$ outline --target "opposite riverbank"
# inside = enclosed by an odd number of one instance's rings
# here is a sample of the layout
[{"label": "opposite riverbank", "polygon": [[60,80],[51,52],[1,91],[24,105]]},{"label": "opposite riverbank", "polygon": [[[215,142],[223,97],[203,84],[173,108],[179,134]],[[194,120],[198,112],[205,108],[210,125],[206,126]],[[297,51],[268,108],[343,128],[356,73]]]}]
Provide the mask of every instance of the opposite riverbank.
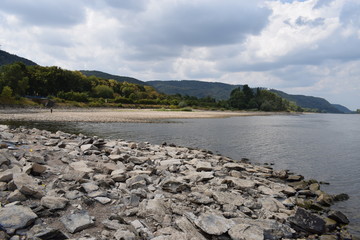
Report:
[{"label": "opposite riverbank", "polygon": [[17,109],[0,109],[0,120],[35,121],[45,121],[68,122],[150,122],[158,120],[173,119],[200,118],[222,118],[242,116],[264,116],[278,114],[292,114],[294,113],[280,112],[258,112],[236,111],[203,111],[199,110],[187,111],[158,110],[150,109],[119,109],[97,108],[85,109],[81,108],[65,109],[53,109],[52,113],[49,109],[24,109],[21,108]]},{"label": "opposite riverbank", "polygon": [[107,239],[190,239],[331,239],[352,239],[343,226],[349,222],[340,211],[331,211],[329,207],[333,201],[339,200],[345,196],[331,196],[320,190],[320,184],[313,180],[304,180],[302,176],[290,174],[286,171],[276,171],[269,167],[264,167],[251,164],[245,159],[232,159],[212,153],[206,150],[186,148],[173,145],[153,145],[143,142],[128,142],[124,140],[109,140],[60,132],[52,133],[44,130],[20,128],[10,129],[5,126],[0,126],[0,177],[1,197],[0,219],[2,239],[25,237],[44,239],[86,239],[90,240]]}]

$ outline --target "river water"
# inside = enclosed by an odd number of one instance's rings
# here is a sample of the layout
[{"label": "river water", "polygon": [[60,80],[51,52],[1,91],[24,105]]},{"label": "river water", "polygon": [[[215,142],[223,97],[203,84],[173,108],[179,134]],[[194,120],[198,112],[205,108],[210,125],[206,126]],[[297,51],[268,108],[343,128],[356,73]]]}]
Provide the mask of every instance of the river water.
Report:
[{"label": "river water", "polygon": [[248,158],[254,163],[273,163],[275,169],[288,169],[296,173],[304,175],[307,180],[311,178],[330,183],[330,185],[323,185],[322,189],[331,194],[348,193],[350,200],[335,204],[334,208],[340,210],[348,216],[351,222],[349,229],[352,234],[360,237],[360,115],[314,114],[305,114],[303,115],[284,115],[264,116],[236,117],[221,119],[188,119],[165,121],[161,121],[154,123],[22,123],[10,123],[16,125],[22,125],[55,131],[60,130],[65,132],[82,133],[91,136],[95,135],[100,137],[136,141],[145,141],[155,144],[160,144],[165,142],[183,146],[209,149],[215,152],[235,159]]}]

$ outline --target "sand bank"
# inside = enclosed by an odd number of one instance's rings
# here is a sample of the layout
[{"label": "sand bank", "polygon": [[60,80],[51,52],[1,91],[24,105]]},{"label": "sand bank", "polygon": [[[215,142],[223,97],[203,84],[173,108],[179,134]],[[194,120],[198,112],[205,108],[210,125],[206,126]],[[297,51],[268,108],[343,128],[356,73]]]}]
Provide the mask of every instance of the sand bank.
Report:
[{"label": "sand bank", "polygon": [[0,120],[34,121],[47,121],[70,122],[150,122],[158,120],[175,119],[202,118],[222,118],[244,116],[259,116],[279,114],[288,114],[290,113],[258,112],[232,111],[203,111],[195,110],[190,112],[184,111],[172,111],[148,109],[113,109],[98,108],[94,109],[54,109],[52,114],[49,109],[6,109],[0,110]]}]

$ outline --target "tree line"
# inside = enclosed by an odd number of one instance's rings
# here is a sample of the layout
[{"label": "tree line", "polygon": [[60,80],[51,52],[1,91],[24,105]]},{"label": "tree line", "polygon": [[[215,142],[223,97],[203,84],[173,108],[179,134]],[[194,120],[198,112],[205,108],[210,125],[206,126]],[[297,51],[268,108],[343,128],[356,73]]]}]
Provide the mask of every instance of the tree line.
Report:
[{"label": "tree line", "polygon": [[87,76],[78,71],[73,71],[65,70],[55,66],[49,67],[37,66],[39,65],[29,66],[19,62],[0,67],[0,97],[3,102],[10,102],[3,99],[20,99],[24,97],[32,98],[41,97],[46,97],[52,99],[58,104],[82,104],[82,106],[103,106],[144,105],[157,107],[166,106],[176,108],[196,107],[200,108],[217,109],[255,110],[268,111],[297,111],[302,110],[294,104],[287,101],[273,93],[263,89],[257,89],[255,93],[247,84],[241,88],[237,88],[232,91],[228,100],[218,101],[212,97],[199,98],[190,96],[183,96],[179,94],[173,95],[168,95],[157,92],[154,87],[125,82],[121,82],[111,79],[105,79],[94,76]]}]

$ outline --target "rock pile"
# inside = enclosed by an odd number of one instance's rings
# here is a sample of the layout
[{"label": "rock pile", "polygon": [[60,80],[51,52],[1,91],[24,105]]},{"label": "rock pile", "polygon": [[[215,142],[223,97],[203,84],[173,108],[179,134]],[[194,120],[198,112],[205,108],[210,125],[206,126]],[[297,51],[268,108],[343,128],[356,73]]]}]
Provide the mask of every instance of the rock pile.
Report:
[{"label": "rock pile", "polygon": [[113,239],[119,240],[148,239],[162,240],[171,239],[187,240],[206,239],[231,239],[235,240],[254,239],[352,239],[344,227],[349,222],[345,215],[337,211],[330,211],[329,207],[335,198],[321,191],[320,186],[316,181],[304,181],[301,176],[290,175],[287,171],[275,171],[271,168],[253,165],[244,160],[237,161],[221,156],[215,155],[208,151],[164,145],[151,145],[147,143],[134,143],[121,140],[108,140],[59,132],[53,133],[36,129],[17,128],[12,130],[4,126],[0,126],[0,197],[1,201],[0,216],[0,239],[31,239],[35,240],[66,239],[90,240]]}]

